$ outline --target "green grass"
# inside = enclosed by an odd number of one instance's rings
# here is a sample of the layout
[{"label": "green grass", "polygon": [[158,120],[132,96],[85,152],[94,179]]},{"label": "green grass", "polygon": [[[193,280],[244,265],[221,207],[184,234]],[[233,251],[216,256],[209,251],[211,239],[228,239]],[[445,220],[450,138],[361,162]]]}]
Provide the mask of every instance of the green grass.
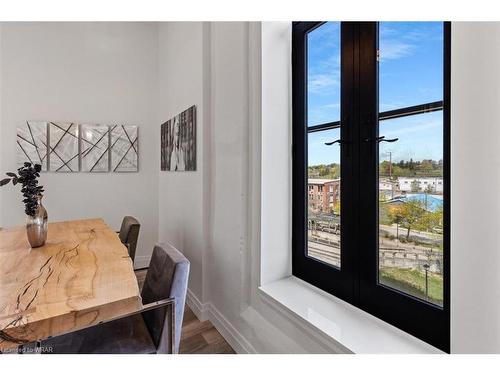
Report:
[{"label": "green grass", "polygon": [[[384,268],[379,271],[380,282],[395,289],[400,290],[414,296],[425,299],[425,273],[415,269],[391,268]],[[428,281],[429,301],[442,305],[443,301],[443,277],[429,272]]]}]

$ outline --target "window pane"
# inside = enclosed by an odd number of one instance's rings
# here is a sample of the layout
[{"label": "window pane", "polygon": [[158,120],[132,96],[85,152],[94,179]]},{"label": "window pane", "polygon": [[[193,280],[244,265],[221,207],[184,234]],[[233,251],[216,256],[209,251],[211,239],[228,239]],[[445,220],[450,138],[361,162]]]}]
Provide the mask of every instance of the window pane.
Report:
[{"label": "window pane", "polygon": [[381,121],[379,125],[379,133],[387,139],[398,138],[394,143],[383,142],[379,143],[379,282],[385,285],[438,305],[442,306],[443,300],[443,111]]},{"label": "window pane", "polygon": [[443,22],[379,22],[379,47],[380,51],[379,72],[379,91],[380,99],[379,108],[381,112],[414,105],[443,100]]},{"label": "window pane", "polygon": [[307,38],[307,90],[308,100],[307,104],[308,126],[316,125],[330,122],[339,121],[340,117],[340,22],[328,22],[308,33]]},{"label": "window pane", "polygon": [[308,187],[307,191],[308,199],[308,256],[312,257],[340,268],[340,146],[336,144],[328,146],[324,143],[340,139],[340,129],[334,129],[308,134]]}]

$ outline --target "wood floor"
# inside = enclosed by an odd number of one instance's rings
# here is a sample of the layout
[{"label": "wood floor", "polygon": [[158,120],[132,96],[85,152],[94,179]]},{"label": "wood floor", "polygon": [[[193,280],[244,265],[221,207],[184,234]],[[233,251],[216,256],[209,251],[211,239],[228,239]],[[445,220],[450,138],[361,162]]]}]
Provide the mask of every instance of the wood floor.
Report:
[{"label": "wood floor", "polygon": [[[186,304],[185,309],[182,328],[182,332],[180,346],[180,354],[235,354],[234,350],[230,346],[215,328],[209,320],[201,322]],[[142,288],[147,271],[146,269],[136,270],[136,274],[140,288]]]}]

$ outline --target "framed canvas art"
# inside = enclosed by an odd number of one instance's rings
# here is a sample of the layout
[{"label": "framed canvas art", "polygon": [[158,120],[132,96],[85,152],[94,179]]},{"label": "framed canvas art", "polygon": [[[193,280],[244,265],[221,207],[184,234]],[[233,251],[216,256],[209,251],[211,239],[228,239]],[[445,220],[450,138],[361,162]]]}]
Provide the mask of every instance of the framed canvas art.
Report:
[{"label": "framed canvas art", "polygon": [[161,125],[161,171],[196,171],[196,105],[191,107],[172,118]]}]

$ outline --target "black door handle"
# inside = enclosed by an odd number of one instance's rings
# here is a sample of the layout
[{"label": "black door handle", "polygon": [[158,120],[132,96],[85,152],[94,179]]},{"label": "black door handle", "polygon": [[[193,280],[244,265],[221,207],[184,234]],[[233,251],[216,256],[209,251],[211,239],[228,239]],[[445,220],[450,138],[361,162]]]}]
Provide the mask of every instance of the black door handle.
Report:
[{"label": "black door handle", "polygon": [[369,142],[373,140],[377,142],[377,143],[384,142],[391,142],[389,143],[395,142],[399,140],[399,138],[387,139],[385,139],[385,136],[381,136],[379,137],[374,138],[376,139],[366,138],[365,137],[364,142]]},{"label": "black door handle", "polygon": [[399,138],[387,139],[386,140],[383,136],[382,138],[384,138],[377,141],[380,143],[381,142],[395,142],[399,140]]},{"label": "black door handle", "polygon": [[341,124],[343,130],[344,128],[344,133],[342,136],[343,139],[339,139],[329,142],[325,142],[324,144],[328,146],[330,146],[334,144],[337,144],[347,146],[342,148],[342,150],[345,154],[346,157],[350,157],[350,145],[352,142],[350,139],[350,134],[349,117],[345,115],[342,119]]},{"label": "black door handle", "polygon": [[337,139],[337,140],[330,142],[325,142],[325,145],[329,146],[337,143],[340,145],[342,143],[341,139]]}]

